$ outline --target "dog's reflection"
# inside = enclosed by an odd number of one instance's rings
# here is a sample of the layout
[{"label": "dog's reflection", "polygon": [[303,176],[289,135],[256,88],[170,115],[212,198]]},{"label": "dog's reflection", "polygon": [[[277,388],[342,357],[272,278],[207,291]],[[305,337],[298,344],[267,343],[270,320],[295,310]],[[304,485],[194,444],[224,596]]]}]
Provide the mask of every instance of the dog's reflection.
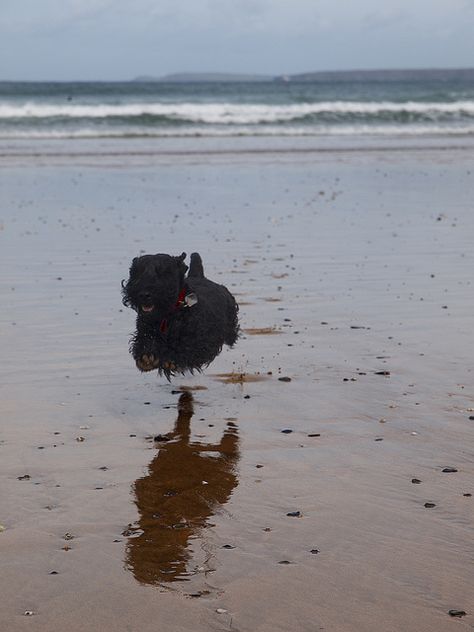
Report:
[{"label": "dog's reflection", "polygon": [[178,415],[173,432],[164,436],[158,453],[149,466],[147,475],[134,483],[135,502],[140,514],[136,526],[129,530],[130,538],[127,546],[126,563],[140,583],[157,584],[188,579],[194,571],[189,567],[192,556],[191,546],[202,528],[209,525],[208,519],[227,501],[238,482],[236,468],[239,456],[239,440],[236,425],[229,422],[219,444],[205,444],[190,441],[190,422],[194,411],[192,394],[184,391],[179,398]]}]

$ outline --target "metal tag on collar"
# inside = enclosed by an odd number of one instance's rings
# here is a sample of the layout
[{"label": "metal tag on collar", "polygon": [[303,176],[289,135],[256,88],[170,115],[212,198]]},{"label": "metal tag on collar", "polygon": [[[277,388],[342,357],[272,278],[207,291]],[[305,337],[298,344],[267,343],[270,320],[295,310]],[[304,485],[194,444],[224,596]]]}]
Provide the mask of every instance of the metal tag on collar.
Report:
[{"label": "metal tag on collar", "polygon": [[194,293],[190,293],[185,296],[184,301],[184,306],[189,307],[191,307],[198,303],[198,299],[196,294]]}]

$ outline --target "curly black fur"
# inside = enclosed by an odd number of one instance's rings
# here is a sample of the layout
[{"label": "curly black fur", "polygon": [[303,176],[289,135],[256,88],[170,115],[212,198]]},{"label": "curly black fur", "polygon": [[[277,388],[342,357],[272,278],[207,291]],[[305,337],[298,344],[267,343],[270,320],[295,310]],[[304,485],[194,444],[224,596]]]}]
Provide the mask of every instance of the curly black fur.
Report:
[{"label": "curly black fur", "polygon": [[[130,350],[140,371],[157,370],[168,379],[177,373],[200,371],[212,362],[222,349],[223,343],[233,347],[239,335],[238,307],[234,298],[225,286],[217,284],[205,278],[201,258],[197,252],[191,255],[189,274],[185,276],[189,267],[184,263],[186,252],[177,257],[164,254],[146,255],[133,259],[128,282],[122,282],[123,304],[137,311],[136,332],[131,341]],[[192,305],[193,294],[198,302]]]}]

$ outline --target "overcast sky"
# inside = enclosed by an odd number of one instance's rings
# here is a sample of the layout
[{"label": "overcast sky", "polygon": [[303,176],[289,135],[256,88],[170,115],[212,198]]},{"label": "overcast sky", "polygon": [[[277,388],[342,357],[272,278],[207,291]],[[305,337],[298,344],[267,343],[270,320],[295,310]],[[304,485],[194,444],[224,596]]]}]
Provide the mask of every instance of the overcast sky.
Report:
[{"label": "overcast sky", "polygon": [[0,0],[0,79],[53,80],[126,79],[145,74],[158,76],[179,71],[201,71],[282,74],[331,69],[445,67],[474,67],[474,0]]}]

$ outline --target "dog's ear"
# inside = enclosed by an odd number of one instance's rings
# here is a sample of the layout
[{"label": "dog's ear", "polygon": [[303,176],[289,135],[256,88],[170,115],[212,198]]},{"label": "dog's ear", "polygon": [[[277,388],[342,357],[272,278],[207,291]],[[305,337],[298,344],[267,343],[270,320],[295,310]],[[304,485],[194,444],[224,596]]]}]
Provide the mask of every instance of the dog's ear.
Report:
[{"label": "dog's ear", "polygon": [[131,275],[135,270],[139,257],[134,257],[130,265],[129,271],[129,275]]},{"label": "dog's ear", "polygon": [[184,261],[186,257],[186,253],[184,252],[179,256],[175,257],[176,262],[177,262],[180,275],[181,284],[184,280],[184,277],[188,269],[188,267],[184,262]]},{"label": "dog's ear", "polygon": [[124,278],[121,282],[123,302],[124,306],[132,307],[132,302],[130,298],[129,292],[132,282],[131,277],[137,264],[139,257],[135,257],[132,261],[129,271],[129,279],[126,281]]}]

